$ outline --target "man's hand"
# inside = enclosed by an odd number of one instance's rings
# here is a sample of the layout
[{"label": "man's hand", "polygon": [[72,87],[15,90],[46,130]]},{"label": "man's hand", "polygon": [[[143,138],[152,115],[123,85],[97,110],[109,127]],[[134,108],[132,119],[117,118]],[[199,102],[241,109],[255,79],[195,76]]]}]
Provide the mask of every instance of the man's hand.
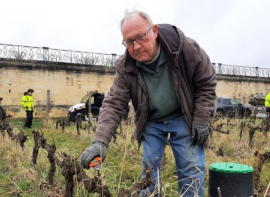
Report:
[{"label": "man's hand", "polygon": [[87,148],[82,152],[81,157],[81,164],[84,168],[89,169],[89,163],[95,159],[95,157],[100,156],[102,158],[102,162],[105,159],[106,155],[106,151],[107,145],[101,142],[97,141],[95,141]]},{"label": "man's hand", "polygon": [[208,124],[202,123],[197,123],[193,122],[192,125],[192,134],[191,139],[193,140],[193,144],[196,145],[204,145],[207,140],[207,139],[209,135],[209,128]]},{"label": "man's hand", "polygon": [[26,106],[26,110],[28,110],[28,106]]}]

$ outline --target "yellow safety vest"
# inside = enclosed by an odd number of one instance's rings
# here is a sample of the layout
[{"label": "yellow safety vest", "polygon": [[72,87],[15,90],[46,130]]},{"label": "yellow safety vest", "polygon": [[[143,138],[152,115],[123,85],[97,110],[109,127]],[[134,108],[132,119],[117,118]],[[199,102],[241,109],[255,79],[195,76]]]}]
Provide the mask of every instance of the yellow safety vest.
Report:
[{"label": "yellow safety vest", "polygon": [[34,107],[33,96],[28,95],[24,95],[21,100],[20,104],[25,111],[27,110],[32,111],[34,111]]},{"label": "yellow safety vest", "polygon": [[265,99],[265,107],[270,107],[270,93],[268,93]]}]

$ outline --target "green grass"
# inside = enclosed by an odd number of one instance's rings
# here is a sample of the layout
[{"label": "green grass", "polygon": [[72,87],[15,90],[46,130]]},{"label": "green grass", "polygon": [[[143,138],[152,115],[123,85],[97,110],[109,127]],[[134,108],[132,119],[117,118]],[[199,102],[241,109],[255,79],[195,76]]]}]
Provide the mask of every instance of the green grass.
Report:
[{"label": "green grass", "polygon": [[[89,135],[87,130],[80,130],[81,135],[77,137],[77,133],[75,124],[65,128],[65,132],[61,132],[61,128],[55,129],[56,120],[51,119],[47,122],[43,119],[38,119],[34,118],[33,129],[21,129],[24,123],[24,119],[10,119],[9,122],[17,133],[21,130],[27,134],[29,140],[25,142],[25,150],[23,151],[10,140],[6,134],[6,138],[0,137],[0,196],[15,196],[17,192],[22,196],[26,197],[31,196],[44,196],[48,194],[59,190],[63,190],[65,186],[65,180],[61,173],[61,169],[58,166],[54,177],[55,186],[44,191],[40,190],[40,185],[43,185],[47,178],[49,167],[49,162],[47,158],[47,153],[44,149],[40,148],[35,170],[31,164],[32,152],[34,145],[32,130],[38,130],[43,132],[48,144],[52,144],[54,140],[57,147],[56,153],[64,152],[79,160],[80,155],[83,150],[90,145],[95,135],[92,131]],[[108,185],[113,196],[117,196],[118,189],[122,188],[126,189],[130,188],[133,183],[140,180],[142,147],[138,152],[137,141],[131,142],[131,132],[134,126],[127,126],[122,123],[123,129],[127,136],[124,140],[122,137],[117,136],[117,144],[114,144],[112,140],[107,151],[107,156],[100,171],[104,184]],[[216,155],[215,151],[211,149],[206,149],[206,170],[212,163],[219,162],[234,162],[254,166],[256,159],[254,153],[257,149],[262,153],[270,151],[270,145],[267,138],[265,138],[261,132],[256,131],[253,148],[248,148],[249,129],[245,128],[243,135],[242,140],[239,139],[240,125],[240,120],[234,118],[231,122],[237,126],[229,126],[230,134],[228,135],[214,132],[209,144],[213,149],[224,148],[224,157]],[[162,162],[163,166],[162,171],[163,189],[165,196],[177,196],[177,176],[175,170],[174,158],[171,150],[169,146],[166,146],[165,155]],[[270,161],[264,165],[261,175],[261,184],[266,188],[270,180]],[[94,194],[88,194],[80,183],[75,183],[74,196],[79,197],[90,196],[99,196]],[[90,178],[97,174],[96,171],[91,169],[85,171]],[[206,176],[205,191],[207,196],[208,184],[208,170]],[[226,120],[220,120],[214,124],[222,122],[226,122]],[[256,126],[262,120],[256,120]],[[222,130],[228,130],[225,126]]]}]

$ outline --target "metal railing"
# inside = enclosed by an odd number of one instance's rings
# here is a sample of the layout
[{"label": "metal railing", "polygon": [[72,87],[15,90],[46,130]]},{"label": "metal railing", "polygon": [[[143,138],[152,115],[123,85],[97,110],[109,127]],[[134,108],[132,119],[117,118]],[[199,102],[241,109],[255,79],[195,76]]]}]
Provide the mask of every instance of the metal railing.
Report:
[{"label": "metal railing", "polygon": [[[23,61],[21,60],[29,61],[33,60],[37,61],[58,62],[80,64],[92,65],[109,66],[115,66],[115,62],[119,55],[115,54],[108,54],[88,52],[57,49],[46,47],[37,47],[17,45],[3,44],[0,43],[0,58],[12,60],[18,60]],[[259,77],[270,77],[270,69],[266,68],[252,67],[229,65],[218,63],[212,63],[215,69],[217,74],[224,75],[252,76]]]},{"label": "metal railing", "polygon": [[57,49],[46,47],[37,47],[17,45],[3,44],[0,43],[0,58],[11,60],[16,60],[23,61],[21,60],[30,61],[35,60],[35,61],[58,62],[68,63],[81,64],[91,65],[110,66],[114,66],[115,62],[119,55],[113,54],[107,54],[88,52]]},{"label": "metal railing", "polygon": [[233,65],[229,65],[218,63],[219,64],[213,63],[212,63],[215,69],[217,74],[224,75],[229,75],[246,76],[263,77],[270,77],[270,69],[266,68],[253,67],[239,66]]}]

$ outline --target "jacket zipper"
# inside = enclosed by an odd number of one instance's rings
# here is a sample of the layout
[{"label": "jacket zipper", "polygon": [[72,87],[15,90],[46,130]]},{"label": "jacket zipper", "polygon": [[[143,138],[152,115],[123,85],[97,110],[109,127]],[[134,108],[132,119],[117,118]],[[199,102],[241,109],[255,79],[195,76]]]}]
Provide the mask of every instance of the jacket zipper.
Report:
[{"label": "jacket zipper", "polygon": [[[188,126],[189,124],[191,128],[191,124],[187,118],[185,111],[183,109],[183,105],[182,100],[180,95],[179,101],[180,99],[180,104],[181,110],[184,115],[184,117],[186,121],[188,124]],[[176,65],[177,63],[177,69],[180,74],[180,69],[177,61]],[[181,82],[180,80],[177,88],[179,89],[179,85],[181,89]]]},{"label": "jacket zipper", "polygon": [[[189,122],[183,109],[182,99],[181,98],[177,99],[180,100],[180,104],[179,102],[183,115],[184,113],[184,117],[189,126],[191,127],[191,123]],[[173,53],[170,48],[168,44],[164,38],[160,35],[159,35],[163,40],[165,43],[171,54],[172,53]],[[176,60],[177,68],[178,72],[180,72],[180,69],[178,63],[179,54],[178,57]],[[180,80],[178,84],[177,82],[177,90],[179,89],[179,85],[181,88],[181,82]],[[176,95],[178,95],[177,92]],[[171,71],[172,73],[172,70]]]},{"label": "jacket zipper", "polygon": [[[135,75],[137,76],[138,82],[143,90],[144,93],[146,98],[145,111],[142,111],[143,114],[144,112],[146,113],[142,115],[145,116],[145,120],[147,120],[148,112],[148,99],[149,97],[144,83],[142,79],[140,74],[138,74],[138,69],[135,70]],[[143,131],[139,131],[140,133],[140,139],[138,139],[138,151],[139,149],[141,144],[142,134]],[[144,129],[146,125],[147,121],[144,121],[144,127],[141,127],[141,129]]]}]

